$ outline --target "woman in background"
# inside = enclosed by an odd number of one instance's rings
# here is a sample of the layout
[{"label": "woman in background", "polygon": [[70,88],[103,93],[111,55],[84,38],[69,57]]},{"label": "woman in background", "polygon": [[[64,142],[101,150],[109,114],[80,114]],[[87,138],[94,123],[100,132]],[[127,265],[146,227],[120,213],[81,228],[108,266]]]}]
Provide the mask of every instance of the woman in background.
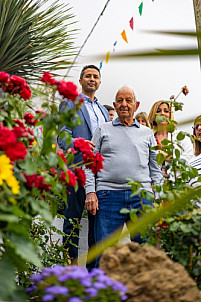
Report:
[{"label": "woman in background", "polygon": [[149,121],[148,116],[146,112],[139,112],[135,117],[139,123],[150,128],[151,128],[150,122]]},{"label": "woman in background", "polygon": [[[151,125],[151,128],[155,130],[155,136],[157,143],[157,144],[161,146],[161,142],[165,139],[171,140],[171,135],[167,130],[166,126],[168,125],[168,121],[166,119],[164,120],[159,124],[157,124],[156,119],[157,114],[166,117],[166,118],[174,120],[174,116],[170,109],[170,106],[168,102],[162,100],[155,102],[152,107],[149,114],[149,121]],[[180,151],[181,158],[185,159],[188,163],[193,156],[193,146],[189,137],[185,136],[185,138],[179,142],[182,148]],[[176,137],[179,132],[178,130],[175,130],[173,134],[173,141],[175,141]],[[166,153],[161,151],[164,155],[166,157]]]},{"label": "woman in background", "polygon": [[[194,157],[190,160],[189,165],[197,169],[198,170],[198,174],[200,177],[201,173],[201,115],[197,117],[194,122],[193,135],[194,133],[195,138],[199,139],[194,141]],[[191,185],[195,185],[197,182],[197,177],[196,179],[192,179],[189,184]],[[200,186],[200,183],[199,184]]]}]

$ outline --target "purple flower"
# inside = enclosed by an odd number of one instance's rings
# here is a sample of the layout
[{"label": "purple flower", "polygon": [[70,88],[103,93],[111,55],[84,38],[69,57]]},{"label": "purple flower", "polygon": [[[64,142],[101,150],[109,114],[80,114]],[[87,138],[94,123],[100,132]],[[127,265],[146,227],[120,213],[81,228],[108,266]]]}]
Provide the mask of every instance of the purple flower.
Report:
[{"label": "purple flower", "polygon": [[53,286],[45,288],[45,290],[46,292],[52,294],[57,295],[61,294],[59,295],[67,295],[69,291],[68,288],[58,285],[54,285],[56,286]]},{"label": "purple flower", "polygon": [[85,290],[86,294],[87,293],[92,297],[96,297],[97,295],[97,290],[94,288],[88,288],[86,289]]},{"label": "purple flower", "polygon": [[97,290],[104,289],[108,286],[103,283],[99,282],[94,282],[93,285]]},{"label": "purple flower", "polygon": [[69,299],[68,302],[83,302],[83,300],[82,300],[78,297],[73,297]]},{"label": "purple flower", "polygon": [[57,278],[59,282],[64,282],[69,279],[70,279],[70,276],[67,274],[63,274],[65,275],[62,275]]},{"label": "purple flower", "polygon": [[114,282],[111,278],[106,275],[100,275],[98,276],[97,276],[96,280],[99,282],[106,284],[108,286],[112,286],[112,285]]},{"label": "purple flower", "polygon": [[30,278],[31,281],[37,283],[35,282],[39,282],[44,278],[39,274],[34,274],[36,275],[32,275]]},{"label": "purple flower", "polygon": [[113,285],[112,283],[112,289],[115,291],[120,291],[122,293],[126,293],[127,292],[127,288],[126,287],[123,283],[117,281],[114,281]]},{"label": "purple flower", "polygon": [[29,287],[25,289],[26,293],[29,293],[33,291],[38,289],[36,285],[32,284],[34,285],[32,285]]},{"label": "purple flower", "polygon": [[45,302],[49,301],[53,301],[55,297],[53,296],[55,295],[50,294],[46,294],[42,296],[42,301]]},{"label": "purple flower", "polygon": [[128,296],[124,294],[120,296],[121,301],[125,301],[128,297]]},{"label": "purple flower", "polygon": [[86,278],[84,279],[80,279],[80,282],[83,286],[88,287],[92,286],[92,283],[90,278]]},{"label": "purple flower", "polygon": [[92,269],[92,271],[90,272],[90,276],[93,277],[103,275],[105,275],[105,272],[103,270],[96,268]]}]

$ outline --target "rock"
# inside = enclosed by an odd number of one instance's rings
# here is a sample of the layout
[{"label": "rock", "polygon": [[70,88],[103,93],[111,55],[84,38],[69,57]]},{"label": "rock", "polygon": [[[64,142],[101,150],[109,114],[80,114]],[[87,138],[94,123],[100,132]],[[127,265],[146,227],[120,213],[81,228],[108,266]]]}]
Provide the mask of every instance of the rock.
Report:
[{"label": "rock", "polygon": [[121,244],[108,248],[103,254],[100,260],[100,269],[103,269],[107,275],[125,284],[128,289],[128,297],[127,302],[201,302],[201,295],[194,281],[189,276],[183,266],[170,260],[165,254],[165,253],[154,248],[145,245],[142,247],[136,243],[130,242],[125,245]]}]

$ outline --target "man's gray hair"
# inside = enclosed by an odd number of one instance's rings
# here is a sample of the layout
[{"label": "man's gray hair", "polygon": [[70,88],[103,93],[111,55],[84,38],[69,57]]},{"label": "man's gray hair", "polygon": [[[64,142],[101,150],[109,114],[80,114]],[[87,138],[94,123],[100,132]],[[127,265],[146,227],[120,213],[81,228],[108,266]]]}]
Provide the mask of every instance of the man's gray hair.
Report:
[{"label": "man's gray hair", "polygon": [[135,93],[133,88],[130,86],[124,85],[126,86],[123,86],[119,89],[118,90],[115,97],[115,101],[116,101],[118,92],[123,89],[128,89],[132,91],[134,97],[135,103],[137,101]]}]

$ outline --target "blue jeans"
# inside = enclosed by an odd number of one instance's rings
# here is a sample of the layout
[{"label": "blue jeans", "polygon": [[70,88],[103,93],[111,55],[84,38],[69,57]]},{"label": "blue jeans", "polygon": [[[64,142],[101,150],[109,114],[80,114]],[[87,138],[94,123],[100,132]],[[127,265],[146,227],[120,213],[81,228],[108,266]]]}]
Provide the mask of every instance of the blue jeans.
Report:
[{"label": "blue jeans", "polygon": [[[74,188],[70,187],[67,187],[69,193],[67,198],[67,207],[64,203],[64,215],[66,219],[64,221],[63,228],[63,232],[68,235],[70,235],[70,236],[67,242],[67,237],[63,237],[63,244],[65,248],[68,248],[69,258],[73,261],[78,258],[78,248],[75,246],[78,246],[79,242],[79,230],[77,227],[73,232],[73,225],[70,221],[69,219],[72,219],[76,224],[77,220],[80,224],[85,203],[85,191],[83,187],[79,188],[75,193]],[[94,234],[94,216],[88,212],[88,248],[92,247],[95,243]],[[95,261],[88,263],[86,266],[89,271],[93,268],[95,267]],[[75,232],[76,236],[74,234]],[[73,244],[70,243],[72,242]]]},{"label": "blue jeans", "polygon": [[[131,197],[132,191],[130,190],[120,190],[116,191],[112,190],[102,190],[97,192],[97,195],[99,203],[99,210],[95,217],[95,241],[96,243],[104,239],[118,228],[123,228],[124,223],[130,220],[129,214],[121,214],[120,211],[122,208],[126,208],[130,210],[133,209],[137,209],[142,210],[142,207],[139,196],[135,196]],[[146,238],[141,238],[140,234],[138,234],[133,238],[130,239],[140,244],[146,242]],[[141,198],[144,205],[148,205],[152,206],[152,202],[148,201],[147,199]],[[96,262],[96,267],[98,267],[98,258]]]}]

